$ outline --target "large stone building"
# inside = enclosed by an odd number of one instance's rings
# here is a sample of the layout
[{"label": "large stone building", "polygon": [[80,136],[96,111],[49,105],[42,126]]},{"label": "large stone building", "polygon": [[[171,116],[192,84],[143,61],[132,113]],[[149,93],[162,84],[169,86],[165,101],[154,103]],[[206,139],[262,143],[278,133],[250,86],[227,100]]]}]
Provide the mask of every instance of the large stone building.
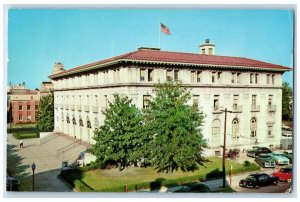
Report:
[{"label": "large stone building", "polygon": [[117,93],[127,95],[135,105],[141,108],[147,108],[147,101],[153,94],[154,83],[163,82],[170,80],[179,80],[191,89],[192,98],[190,104],[195,103],[206,116],[202,130],[209,146],[206,155],[212,155],[220,150],[223,141],[224,125],[224,108],[233,112],[227,114],[227,144],[229,148],[246,148],[256,144],[271,147],[280,145],[281,123],[282,74],[290,69],[286,67],[246,58],[222,56],[215,56],[215,45],[206,40],[204,44],[200,45],[200,54],[161,51],[155,48],[140,48],[136,51],[128,53],[104,60],[65,70],[63,64],[57,62],[52,73],[49,77],[54,85],[55,115],[55,131],[74,136],[90,143],[94,143],[92,138],[94,130],[102,124],[105,118],[101,111],[107,107],[107,103],[113,99],[113,94]]}]

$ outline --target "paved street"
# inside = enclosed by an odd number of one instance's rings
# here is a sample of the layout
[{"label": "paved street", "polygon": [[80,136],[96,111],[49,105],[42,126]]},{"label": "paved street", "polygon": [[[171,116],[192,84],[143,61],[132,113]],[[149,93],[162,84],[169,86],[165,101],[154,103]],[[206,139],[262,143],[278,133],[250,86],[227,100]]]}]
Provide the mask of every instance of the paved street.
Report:
[{"label": "paved street", "polygon": [[24,144],[24,148],[19,148],[19,141],[13,138],[12,134],[8,134],[7,141],[7,145],[8,149],[7,154],[8,167],[11,171],[12,175],[20,179],[21,183],[20,188],[19,186],[20,191],[31,191],[32,181],[32,172],[31,165],[33,161],[36,165],[35,176],[35,191],[56,192],[68,192],[73,191],[68,187],[61,181],[57,177],[60,171],[61,163],[61,159],[59,159],[43,145],[39,145],[39,139],[27,139],[23,140]]}]

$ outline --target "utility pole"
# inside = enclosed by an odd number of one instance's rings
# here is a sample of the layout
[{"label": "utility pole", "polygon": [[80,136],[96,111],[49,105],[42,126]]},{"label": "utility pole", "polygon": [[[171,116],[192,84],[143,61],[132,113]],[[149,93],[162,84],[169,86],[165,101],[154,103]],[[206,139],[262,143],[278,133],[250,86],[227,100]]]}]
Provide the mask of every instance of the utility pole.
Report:
[{"label": "utility pole", "polygon": [[224,109],[226,110],[220,110],[224,112],[225,112],[224,130],[224,136],[223,151],[222,165],[222,169],[223,183],[223,188],[227,187],[225,186],[226,180],[226,167],[225,169],[226,163],[226,130],[227,116],[227,112],[231,113],[232,111],[227,110],[227,108]]}]

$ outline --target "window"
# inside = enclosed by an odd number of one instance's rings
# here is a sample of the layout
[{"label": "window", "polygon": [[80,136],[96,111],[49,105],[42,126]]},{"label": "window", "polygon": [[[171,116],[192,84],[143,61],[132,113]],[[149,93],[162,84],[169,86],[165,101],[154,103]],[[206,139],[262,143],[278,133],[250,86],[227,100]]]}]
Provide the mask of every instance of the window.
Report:
[{"label": "window", "polygon": [[98,98],[96,94],[95,96],[95,106],[99,105],[98,104]]},{"label": "window", "polygon": [[148,80],[149,82],[153,81],[153,77],[154,73],[153,69],[149,69],[148,72]]},{"label": "window", "polygon": [[174,81],[178,81],[178,73],[179,71],[178,70],[174,70]]},{"label": "window", "polygon": [[197,82],[200,83],[201,81],[201,71],[197,71]]},{"label": "window", "polygon": [[270,74],[267,74],[267,84],[269,84],[270,80]]},{"label": "window", "polygon": [[232,73],[231,79],[231,83],[235,83],[235,73]]},{"label": "window", "polygon": [[254,83],[253,82],[254,76],[254,74],[250,74],[250,84]]},{"label": "window", "polygon": [[214,109],[215,111],[219,110],[219,95],[214,95]]},{"label": "window", "polygon": [[94,85],[97,85],[98,83],[98,74],[96,73],[93,74],[94,80]]},{"label": "window", "polygon": [[241,73],[237,73],[237,83],[240,83],[241,79]]},{"label": "window", "polygon": [[27,105],[27,110],[31,110],[31,106],[29,105]]},{"label": "window", "polygon": [[212,83],[215,83],[216,77],[215,79],[216,75],[216,72],[212,72]]},{"label": "window", "polygon": [[21,115],[19,115],[19,121],[22,121],[23,120],[23,116]]},{"label": "window", "polygon": [[23,106],[21,105],[19,105],[19,110],[22,111],[23,110]]},{"label": "window", "polygon": [[86,98],[86,105],[89,106],[89,95],[87,95]]},{"label": "window", "polygon": [[205,49],[201,49],[202,54],[205,54]]},{"label": "window", "polygon": [[37,111],[39,107],[38,105],[35,105],[35,110]]},{"label": "window", "polygon": [[31,115],[27,116],[27,120],[30,121],[31,121],[31,116],[29,116]]},{"label": "window", "polygon": [[252,104],[250,105],[255,106],[256,106],[256,103],[257,95],[252,95]]},{"label": "window", "polygon": [[220,143],[220,120],[216,119],[214,121],[213,119],[212,126],[212,143],[216,145],[219,145]]},{"label": "window", "polygon": [[195,78],[196,72],[195,71],[191,71],[191,82],[194,83],[195,82]]},{"label": "window", "polygon": [[145,69],[141,69],[140,72],[140,81],[145,81],[146,71]]},{"label": "window", "polygon": [[275,75],[272,75],[272,85],[276,84],[275,83]]},{"label": "window", "polygon": [[211,48],[207,49],[209,50],[209,55],[212,55],[213,53],[213,49]]},{"label": "window", "polygon": [[151,97],[150,95],[144,95],[143,98],[143,107],[144,109],[148,109],[149,107],[149,101]]},{"label": "window", "polygon": [[31,96],[30,99],[33,100],[33,96]]},{"label": "window", "polygon": [[255,138],[256,137],[257,129],[257,122],[255,117],[253,117],[250,122],[250,129],[251,133],[250,136],[251,138]]},{"label": "window", "polygon": [[197,110],[198,112],[199,106],[199,95],[193,95],[193,105]]},{"label": "window", "polygon": [[233,98],[233,110],[237,110],[238,108],[238,98],[239,96],[238,95],[234,95]]},{"label": "window", "polygon": [[268,133],[267,131],[268,137],[272,137],[272,134],[273,126],[268,126]]},{"label": "window", "polygon": [[232,138],[238,138],[239,136],[239,123],[238,119],[234,118],[236,119],[233,119],[232,124]]},{"label": "window", "polygon": [[172,70],[167,70],[167,81],[171,81],[173,79],[172,76]]},{"label": "window", "polygon": [[108,99],[107,95],[104,95],[104,99],[105,107],[106,109],[108,105]]},{"label": "window", "polygon": [[268,98],[268,107],[270,108],[272,104],[273,95],[269,95]]},{"label": "window", "polygon": [[95,118],[94,127],[95,129],[99,128],[99,122],[97,118]]},{"label": "window", "polygon": [[256,74],[255,75],[255,84],[258,84],[258,76],[260,75]]}]

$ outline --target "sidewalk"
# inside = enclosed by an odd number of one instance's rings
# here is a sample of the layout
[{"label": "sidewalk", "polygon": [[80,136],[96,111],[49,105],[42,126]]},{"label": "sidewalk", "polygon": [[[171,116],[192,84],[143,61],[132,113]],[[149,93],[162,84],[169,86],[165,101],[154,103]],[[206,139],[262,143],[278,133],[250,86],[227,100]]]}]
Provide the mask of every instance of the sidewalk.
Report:
[{"label": "sidewalk", "polygon": [[34,162],[36,165],[34,180],[35,180],[35,191],[58,192],[68,192],[73,191],[65,185],[57,176],[60,172],[61,164],[61,160],[54,155],[43,145],[39,145],[39,138],[29,139],[24,139],[24,148],[19,148],[19,140],[16,140],[11,134],[7,134],[7,148],[8,146],[7,154],[8,158],[7,158],[9,169],[12,170],[12,175],[17,178],[21,181],[20,188],[19,186],[20,191],[32,191],[32,173],[31,164]]}]

